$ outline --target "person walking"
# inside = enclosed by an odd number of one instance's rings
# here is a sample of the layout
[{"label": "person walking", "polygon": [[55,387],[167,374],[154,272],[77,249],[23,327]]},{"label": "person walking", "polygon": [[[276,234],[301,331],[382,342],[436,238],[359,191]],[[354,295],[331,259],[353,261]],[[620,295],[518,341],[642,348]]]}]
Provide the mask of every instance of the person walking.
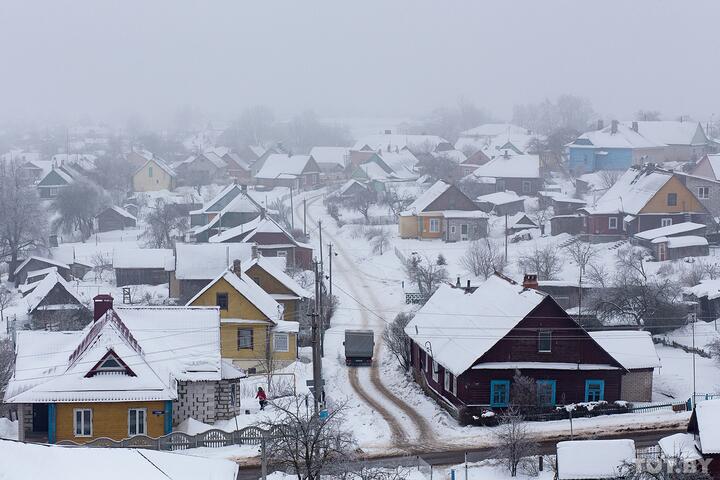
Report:
[{"label": "person walking", "polygon": [[260,410],[264,410],[265,407],[267,403],[267,397],[265,392],[262,387],[258,387],[258,390],[255,398],[259,399]]}]

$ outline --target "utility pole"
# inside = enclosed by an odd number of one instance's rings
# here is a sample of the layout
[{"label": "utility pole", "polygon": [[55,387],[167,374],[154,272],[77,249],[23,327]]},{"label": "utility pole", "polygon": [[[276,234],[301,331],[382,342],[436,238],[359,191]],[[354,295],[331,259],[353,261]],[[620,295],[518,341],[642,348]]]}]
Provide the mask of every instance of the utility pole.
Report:
[{"label": "utility pole", "polygon": [[319,312],[320,302],[320,276],[317,258],[313,263],[313,267],[315,278],[315,303],[313,313],[311,314],[312,322],[312,341],[313,383],[314,413],[318,415],[323,389],[322,382],[320,346],[319,323],[320,316]]},{"label": "utility pole", "polygon": [[332,243],[328,243],[329,259],[329,296],[332,300],[333,293],[333,289],[332,268],[333,246]]},{"label": "utility pole", "polygon": [[692,323],[692,363],[693,385],[693,393],[691,405],[693,410],[695,409],[696,395],[696,358],[695,335],[695,324],[696,314],[694,313],[689,314],[689,318]]},{"label": "utility pole", "polygon": [[290,185],[290,191],[291,221],[291,229],[294,230],[294,214],[293,195],[293,191],[292,182]]},{"label": "utility pole", "polygon": [[306,229],[307,223],[307,205],[306,198],[303,198],[303,232],[306,237],[307,235],[307,227]]},{"label": "utility pole", "polygon": [[508,259],[508,216],[509,215],[505,214],[505,263],[507,263]]},{"label": "utility pole", "polygon": [[320,262],[320,267],[321,273],[323,270],[323,264],[324,266],[323,257],[323,250],[322,229],[322,220],[320,219],[318,220],[319,238],[319,248],[320,256],[319,254]]}]

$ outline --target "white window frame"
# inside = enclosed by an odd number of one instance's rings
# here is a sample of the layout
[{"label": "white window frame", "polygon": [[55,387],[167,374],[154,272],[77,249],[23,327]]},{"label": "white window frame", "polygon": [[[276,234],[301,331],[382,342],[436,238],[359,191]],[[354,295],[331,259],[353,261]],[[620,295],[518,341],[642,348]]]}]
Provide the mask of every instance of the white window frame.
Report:
[{"label": "white window frame", "polygon": [[617,230],[618,228],[618,221],[617,217],[609,217],[608,220],[608,229],[613,230]]},{"label": "white window frame", "polygon": [[[542,329],[538,331],[538,353],[552,353],[552,330],[548,329]],[[549,339],[550,347],[545,349],[541,348],[541,341],[545,334]]]},{"label": "white window frame", "polygon": [[432,364],[432,378],[435,383],[438,383],[439,379],[439,366],[437,362],[433,359]]},{"label": "white window frame", "polygon": [[456,232],[456,227],[455,225],[451,225],[450,228],[450,232],[451,234],[455,234]]},{"label": "white window frame", "polygon": [[285,250],[279,250],[276,252],[276,256],[279,257],[287,258],[288,254],[289,253]]},{"label": "white window frame", "polygon": [[429,232],[432,233],[439,233],[440,231],[440,219],[432,218],[429,221]]},{"label": "white window frame", "polygon": [[[147,435],[147,408],[129,408],[128,411],[128,436],[130,437],[138,435]],[[135,411],[135,422],[134,426],[136,430],[135,433],[132,433],[131,429],[133,425],[131,421],[131,412]],[[142,412],[142,423],[138,422],[138,412]],[[138,427],[142,427],[142,431],[139,431]]]},{"label": "white window frame", "polygon": [[[93,437],[93,418],[92,409],[77,408],[79,409],[73,409],[73,431],[75,437]],[[83,434],[85,433],[78,434],[78,429],[77,414],[81,412],[81,420],[80,424],[81,430],[84,425],[85,421],[85,416],[88,415],[90,420],[89,422],[90,428],[89,434]]]},{"label": "white window frame", "polygon": [[710,187],[708,186],[699,186],[698,188],[697,186],[698,194],[698,199],[709,199],[710,197]]},{"label": "white window frame", "polygon": [[49,190],[49,196],[51,197],[55,197],[57,196],[59,192],[59,188],[57,187],[50,187]]},{"label": "white window frame", "polygon": [[673,223],[672,218],[667,218],[667,217],[661,219],[661,227],[665,227],[672,226]]},{"label": "white window frame", "polygon": [[[276,352],[289,352],[289,333],[273,333],[273,350]],[[284,348],[279,348],[278,343],[278,339],[284,339],[285,343]]]}]

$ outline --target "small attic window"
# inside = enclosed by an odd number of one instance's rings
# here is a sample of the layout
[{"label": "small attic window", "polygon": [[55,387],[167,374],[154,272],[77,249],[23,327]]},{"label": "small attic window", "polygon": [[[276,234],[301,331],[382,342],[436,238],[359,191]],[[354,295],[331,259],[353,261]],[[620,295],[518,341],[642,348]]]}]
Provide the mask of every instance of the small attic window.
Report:
[{"label": "small attic window", "polygon": [[99,373],[122,373],[131,376],[136,376],[134,372],[115,354],[113,350],[110,350],[84,377],[92,377]]},{"label": "small attic window", "polygon": [[97,367],[98,370],[106,370],[121,371],[125,369],[122,366],[114,356],[110,356],[102,364]]}]

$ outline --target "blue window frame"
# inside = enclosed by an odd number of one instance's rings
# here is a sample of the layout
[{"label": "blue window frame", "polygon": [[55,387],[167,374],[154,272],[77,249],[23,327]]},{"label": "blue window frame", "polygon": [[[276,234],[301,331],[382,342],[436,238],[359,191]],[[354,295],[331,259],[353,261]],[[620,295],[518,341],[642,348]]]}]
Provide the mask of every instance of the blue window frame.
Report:
[{"label": "blue window frame", "polygon": [[537,380],[536,384],[537,386],[537,402],[539,406],[554,406],[556,403],[556,380]]},{"label": "blue window frame", "polygon": [[492,380],[490,387],[490,405],[493,407],[504,407],[509,404],[510,388],[510,380]]},{"label": "blue window frame", "polygon": [[585,402],[599,401],[604,400],[604,380],[599,380],[591,379],[585,382]]}]

